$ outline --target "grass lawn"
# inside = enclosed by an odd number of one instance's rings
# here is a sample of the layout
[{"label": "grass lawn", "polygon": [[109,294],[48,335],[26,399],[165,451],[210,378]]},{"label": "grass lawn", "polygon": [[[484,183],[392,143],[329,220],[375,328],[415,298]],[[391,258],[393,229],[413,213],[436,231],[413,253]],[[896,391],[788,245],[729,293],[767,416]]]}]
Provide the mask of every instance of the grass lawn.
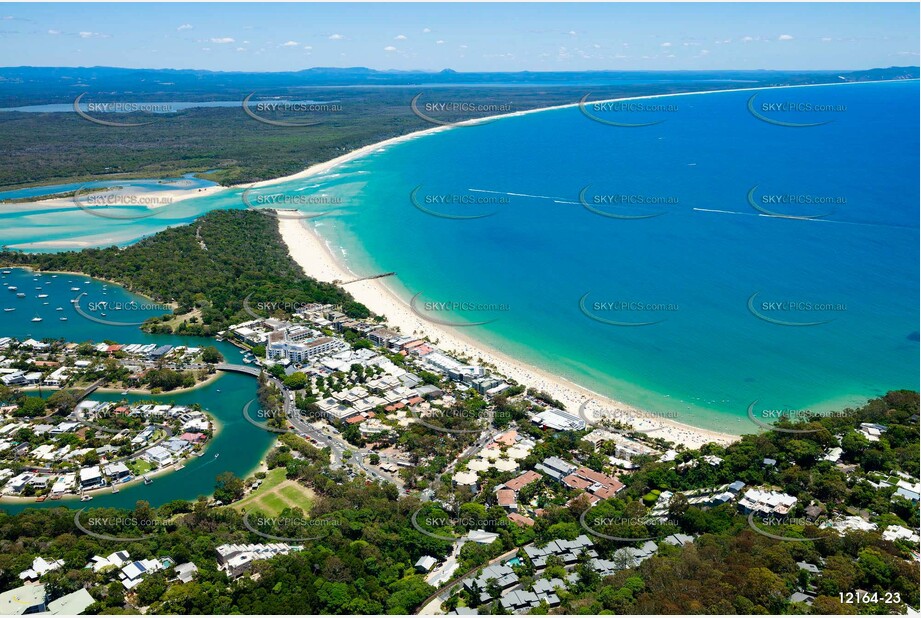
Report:
[{"label": "grass lawn", "polygon": [[268,472],[261,486],[242,500],[233,504],[232,508],[241,511],[249,511],[257,509],[269,516],[277,516],[286,508],[300,507],[306,514],[312,506],[314,494],[310,489],[294,481],[285,479],[285,468],[277,468]]},{"label": "grass lawn", "polygon": [[140,476],[150,471],[154,467],[151,463],[145,460],[139,460],[130,461],[126,464],[132,472],[133,476]]}]

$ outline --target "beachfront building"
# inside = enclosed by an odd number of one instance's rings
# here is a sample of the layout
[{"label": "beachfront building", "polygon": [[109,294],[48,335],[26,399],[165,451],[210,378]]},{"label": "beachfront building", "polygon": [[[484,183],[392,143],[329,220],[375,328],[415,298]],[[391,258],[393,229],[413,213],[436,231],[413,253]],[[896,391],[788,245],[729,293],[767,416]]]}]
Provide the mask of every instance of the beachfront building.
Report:
[{"label": "beachfront building", "polygon": [[266,358],[273,360],[286,359],[292,362],[301,364],[313,358],[341,351],[348,344],[341,340],[330,337],[320,337],[306,341],[295,341],[289,340],[271,341],[266,348]]},{"label": "beachfront building", "polygon": [[552,429],[558,431],[580,431],[585,429],[586,425],[585,421],[578,417],[558,409],[554,408],[549,408],[531,416],[531,422],[545,429]]}]

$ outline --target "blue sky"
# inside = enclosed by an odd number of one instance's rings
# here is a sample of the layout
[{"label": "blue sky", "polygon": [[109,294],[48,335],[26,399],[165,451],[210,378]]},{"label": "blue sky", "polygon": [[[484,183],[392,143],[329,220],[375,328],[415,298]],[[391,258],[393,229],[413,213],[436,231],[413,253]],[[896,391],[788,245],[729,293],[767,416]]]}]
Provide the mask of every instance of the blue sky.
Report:
[{"label": "blue sky", "polygon": [[270,4],[266,3],[132,4],[31,4],[7,3],[0,5],[0,62],[6,66],[107,66],[258,71],[298,70],[316,66],[364,66],[377,69],[402,69],[480,71],[738,69],[854,69],[919,64],[918,3],[698,4],[694,3],[600,4]]}]

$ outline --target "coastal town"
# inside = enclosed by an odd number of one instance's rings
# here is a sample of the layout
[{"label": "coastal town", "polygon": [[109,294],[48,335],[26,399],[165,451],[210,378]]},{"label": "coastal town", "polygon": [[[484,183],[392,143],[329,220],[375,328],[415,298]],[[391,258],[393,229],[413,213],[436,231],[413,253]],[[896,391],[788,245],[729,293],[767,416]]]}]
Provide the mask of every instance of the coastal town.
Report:
[{"label": "coastal town", "polygon": [[919,3],[645,3],[641,2],[289,3],[62,3],[31,0],[0,12],[0,139],[0,615],[289,616],[791,616],[918,615],[921,610],[921,391],[919,379],[919,18]]},{"label": "coastal town", "polygon": [[0,406],[0,492],[6,499],[57,500],[70,497],[88,501],[101,491],[118,493],[121,486],[134,482],[151,483],[154,476],[181,468],[190,457],[203,455],[214,428],[211,417],[198,406],[183,406],[150,402],[100,401],[89,398],[101,385],[119,385],[144,393],[144,374],[168,371],[177,375],[183,383],[182,375],[170,367],[180,367],[200,359],[201,350],[168,346],[100,344],[95,346],[60,342],[17,341],[7,337],[0,339],[0,381],[5,388],[21,388],[25,394],[39,394],[42,388],[52,390],[48,400],[29,395],[21,404]]},{"label": "coastal town", "polygon": [[[686,508],[717,512],[728,508],[748,520],[753,532],[771,535],[792,524],[844,536],[855,531],[876,535],[902,549],[906,562],[918,563],[918,527],[872,511],[801,498],[784,490],[789,463],[769,456],[756,460],[756,470],[732,472],[722,446],[695,452],[614,418],[597,420],[583,409],[573,413],[546,392],[535,390],[422,337],[404,334],[375,319],[351,319],[335,306],[308,302],[279,317],[256,317],[230,326],[217,337],[240,348],[238,364],[204,353],[204,348],[1,340],[0,377],[7,388],[85,389],[68,401],[54,402],[65,414],[7,404],[0,432],[1,479],[5,499],[53,500],[118,490],[120,485],[182,468],[191,457],[205,455],[214,430],[210,416],[196,407],[155,403],[92,400],[91,391],[103,384],[142,386],[149,371],[200,372],[192,383],[218,371],[248,373],[263,382],[260,399],[240,412],[246,420],[267,432],[291,436],[329,454],[328,468],[346,483],[361,480],[396,485],[399,495],[421,500],[412,522],[418,532],[450,544],[446,555],[420,554],[413,567],[434,592],[421,613],[468,615],[500,609],[514,614],[554,609],[579,586],[580,578],[607,578],[638,567],[667,548],[692,545],[701,533],[686,533],[677,518]],[[86,567],[109,574],[129,591],[153,574],[168,573],[170,582],[190,582],[205,564],[179,564],[170,556],[130,558],[124,550],[96,558]],[[231,580],[249,576],[260,562],[304,551],[304,542],[258,540],[215,547],[215,567]],[[849,461],[854,439],[870,445],[887,439],[887,425],[863,422],[836,436],[816,459],[852,477],[860,468]],[[652,464],[669,467],[676,481],[650,490],[629,513],[612,517],[606,505],[621,498],[635,474]],[[899,469],[884,474],[862,473],[868,486],[917,513],[919,480]],[[788,604],[810,606],[818,594],[823,560],[800,561],[801,584],[789,592]],[[461,567],[471,547],[498,548],[501,530],[511,530],[515,546],[471,570]],[[272,509],[264,494],[268,479],[264,472],[247,481],[236,499],[256,510]],[[42,554],[19,576],[33,594],[47,574],[60,568],[59,559]],[[578,514],[577,535],[546,538],[544,520],[556,521],[557,508]],[[91,599],[60,598],[57,604],[91,604]],[[50,605],[38,594],[35,607]]]}]

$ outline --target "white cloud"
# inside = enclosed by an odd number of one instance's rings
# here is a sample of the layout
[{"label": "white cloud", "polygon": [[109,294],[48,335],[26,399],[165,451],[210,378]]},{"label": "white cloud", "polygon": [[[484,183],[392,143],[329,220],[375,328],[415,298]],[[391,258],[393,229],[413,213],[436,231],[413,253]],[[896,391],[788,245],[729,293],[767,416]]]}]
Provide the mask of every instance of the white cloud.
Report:
[{"label": "white cloud", "polygon": [[791,35],[785,34],[781,34],[778,38],[779,41],[787,41],[792,40],[795,38]]},{"label": "white cloud", "polygon": [[281,45],[281,47],[295,47],[299,45],[300,44],[296,41],[290,40]]},{"label": "white cloud", "polygon": [[437,40],[436,43],[438,45],[444,44],[446,42],[443,40]]},{"label": "white cloud", "polygon": [[389,52],[393,52],[397,51],[397,48],[393,46],[386,46],[385,48],[384,46],[384,51]]},{"label": "white cloud", "polygon": [[750,36],[746,36],[741,39],[742,42],[750,42],[754,41],[754,38]]},{"label": "white cloud", "polygon": [[313,47],[308,45],[306,45],[302,48],[309,51],[313,49]]},{"label": "white cloud", "polygon": [[462,49],[466,49],[469,47],[465,44],[463,44],[458,46],[460,47],[458,48]]},{"label": "white cloud", "polygon": [[187,23],[180,25],[177,29],[177,31],[181,31],[193,29],[193,25]]},{"label": "white cloud", "polygon": [[426,27],[421,31],[424,33],[430,33],[431,31],[431,29]]},{"label": "white cloud", "polygon": [[243,52],[247,51],[247,48],[241,47],[237,47],[236,50],[238,52]]},{"label": "white cloud", "polygon": [[95,32],[82,31],[77,34],[84,39],[99,38],[109,38],[109,35]]},{"label": "white cloud", "polygon": [[822,37],[821,40],[822,43],[828,43],[832,41],[832,38],[830,37]]},{"label": "white cloud", "polygon": [[57,35],[61,34],[61,31],[52,29],[51,29],[47,31],[47,34],[52,35]]},{"label": "white cloud", "polygon": [[236,39],[229,37],[220,37],[216,38],[210,38],[210,42],[217,44],[227,44],[234,43]]},{"label": "white cloud", "polygon": [[343,35],[337,33],[329,36],[329,40],[341,40],[345,38]]},{"label": "white cloud", "polygon": [[665,42],[661,44],[661,47],[663,47],[667,48],[672,46],[672,43],[670,42]]},{"label": "white cloud", "polygon": [[577,36],[577,33],[575,31],[571,30],[567,33],[571,36]]},{"label": "white cloud", "polygon": [[404,34],[400,34],[395,37],[394,36],[394,40],[407,40],[407,36],[403,35]]},{"label": "white cloud", "polygon": [[596,43],[591,46],[595,49],[601,49],[601,45]]}]

